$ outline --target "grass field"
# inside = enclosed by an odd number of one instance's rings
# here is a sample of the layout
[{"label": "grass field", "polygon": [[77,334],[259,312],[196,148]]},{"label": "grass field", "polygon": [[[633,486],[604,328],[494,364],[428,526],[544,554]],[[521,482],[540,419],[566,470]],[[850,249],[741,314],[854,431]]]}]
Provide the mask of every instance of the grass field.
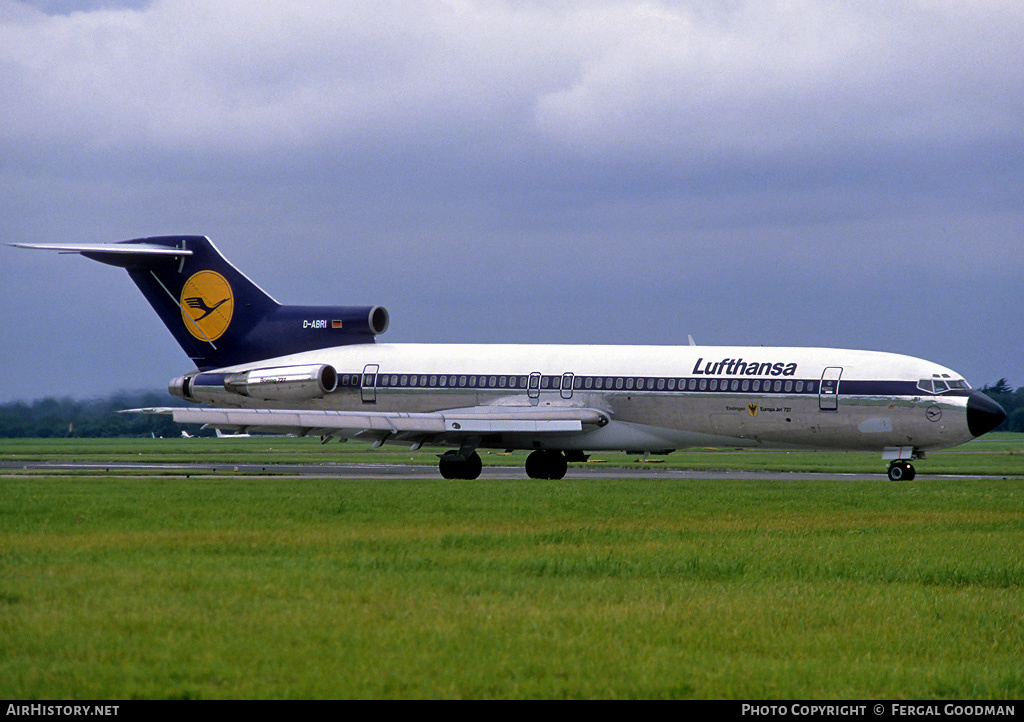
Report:
[{"label": "grass field", "polygon": [[[233,464],[242,463],[280,464],[369,463],[407,464],[436,466],[438,449],[425,449],[414,452],[400,446],[388,446],[378,449],[356,442],[320,444],[315,440],[284,437],[253,437],[249,438],[89,439],[0,439],[0,461],[34,460],[138,461],[171,463],[198,462]],[[876,452],[817,452],[721,448],[717,449],[687,449],[665,456],[650,457],[649,462],[663,468],[699,470],[776,471],[809,471],[831,473],[885,473],[886,464]],[[1024,434],[993,433],[955,449],[929,453],[927,458],[914,462],[919,474],[974,474],[1024,477]],[[484,466],[523,466],[527,452],[504,453],[480,450]],[[592,454],[591,461],[611,467],[636,468],[639,456],[613,453]]]},{"label": "grass field", "polygon": [[[43,476],[17,471],[0,478],[0,698],[517,698],[1020,698],[1024,696],[1024,491],[1021,436],[999,435],[920,462],[917,481],[896,484],[885,480],[878,456],[868,455],[879,481],[609,480],[348,481],[220,474],[198,478],[97,475]],[[163,455],[261,462],[274,446],[285,460],[334,461],[347,446],[287,439],[165,440],[130,442],[0,442],[0,459],[82,457],[152,460]],[[767,463],[762,453],[692,452],[714,468]],[[988,469],[986,479],[928,479],[935,467]],[[792,468],[834,461],[829,454],[775,455]],[[495,455],[484,462],[519,463]],[[862,455],[838,455],[857,464]]]}]

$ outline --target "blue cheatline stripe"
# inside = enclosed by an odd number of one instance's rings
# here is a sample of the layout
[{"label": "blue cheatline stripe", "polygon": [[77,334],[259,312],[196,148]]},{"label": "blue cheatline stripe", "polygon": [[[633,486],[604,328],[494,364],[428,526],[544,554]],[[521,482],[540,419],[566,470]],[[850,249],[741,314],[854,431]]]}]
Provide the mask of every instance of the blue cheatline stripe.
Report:
[{"label": "blue cheatline stripe", "polygon": [[[708,393],[724,393],[793,394],[816,395],[819,391],[820,379],[748,379],[689,377],[607,376],[589,376],[575,375],[573,379],[573,392],[629,392],[649,394]],[[375,389],[448,389],[498,391],[506,390],[527,391],[529,374],[508,375],[488,374],[430,374],[381,372],[376,375]],[[956,391],[943,394],[926,393],[917,387],[916,382],[892,380],[850,381],[839,381],[838,390],[841,396],[941,396],[964,395]],[[340,375],[339,387],[361,387],[364,376],[358,372]],[[561,388],[562,375],[546,375],[541,378],[541,390],[556,391]]]}]

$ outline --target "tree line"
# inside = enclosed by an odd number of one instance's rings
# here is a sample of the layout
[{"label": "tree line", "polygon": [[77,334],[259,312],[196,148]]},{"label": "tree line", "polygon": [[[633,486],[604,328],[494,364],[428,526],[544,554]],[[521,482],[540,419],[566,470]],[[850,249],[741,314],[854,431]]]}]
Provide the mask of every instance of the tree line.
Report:
[{"label": "tree line", "polygon": [[[89,400],[78,400],[70,398],[45,398],[27,402],[11,402],[0,405],[0,438],[44,438],[179,437],[184,426],[174,423],[168,415],[122,414],[120,410],[147,407],[185,405],[180,400],[168,397],[166,392],[137,391],[133,392],[120,392],[109,397]],[[197,426],[186,427],[194,434]]]},{"label": "tree line", "polygon": [[[180,400],[168,397],[166,392],[140,391],[136,392],[121,392],[110,397],[83,401],[70,398],[46,398],[28,402],[10,402],[0,405],[0,438],[164,437],[179,437],[184,426],[175,423],[167,415],[122,414],[117,412],[124,409],[157,406],[186,405]],[[1005,408],[1007,419],[996,431],[1024,432],[1024,386],[1014,390],[1006,378],[979,389]],[[198,434],[198,426],[188,426],[189,433]]]},{"label": "tree line", "polygon": [[995,431],[1007,431],[1024,432],[1024,386],[1013,390],[1007,379],[1002,378],[993,384],[984,386],[980,390],[1001,405],[1006,412],[1007,418]]}]

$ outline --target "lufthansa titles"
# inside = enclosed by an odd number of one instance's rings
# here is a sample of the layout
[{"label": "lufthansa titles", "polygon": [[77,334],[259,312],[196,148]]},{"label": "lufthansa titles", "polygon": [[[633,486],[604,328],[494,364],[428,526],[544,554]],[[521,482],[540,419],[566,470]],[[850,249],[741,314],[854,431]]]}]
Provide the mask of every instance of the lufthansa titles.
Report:
[{"label": "lufthansa titles", "polygon": [[727,358],[720,361],[705,361],[701,356],[694,365],[692,373],[696,375],[737,376],[792,376],[796,374],[797,366],[796,362],[758,362]]}]

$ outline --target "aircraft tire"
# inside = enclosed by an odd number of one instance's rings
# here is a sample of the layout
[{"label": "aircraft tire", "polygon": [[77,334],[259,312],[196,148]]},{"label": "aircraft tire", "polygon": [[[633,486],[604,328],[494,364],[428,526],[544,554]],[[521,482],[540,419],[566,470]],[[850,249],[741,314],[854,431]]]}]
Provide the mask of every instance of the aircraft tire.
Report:
[{"label": "aircraft tire", "polygon": [[478,478],[482,470],[482,461],[477,453],[475,452],[465,460],[459,459],[452,453],[441,456],[438,467],[442,477],[446,479],[463,479],[470,480]]},{"label": "aircraft tire", "polygon": [[564,478],[567,470],[567,460],[560,451],[538,450],[529,455],[525,464],[525,469],[529,478],[558,480]]},{"label": "aircraft tire", "polygon": [[909,481],[915,479],[916,473],[913,465],[908,462],[898,462],[890,465],[888,471],[888,478],[893,481]]}]

